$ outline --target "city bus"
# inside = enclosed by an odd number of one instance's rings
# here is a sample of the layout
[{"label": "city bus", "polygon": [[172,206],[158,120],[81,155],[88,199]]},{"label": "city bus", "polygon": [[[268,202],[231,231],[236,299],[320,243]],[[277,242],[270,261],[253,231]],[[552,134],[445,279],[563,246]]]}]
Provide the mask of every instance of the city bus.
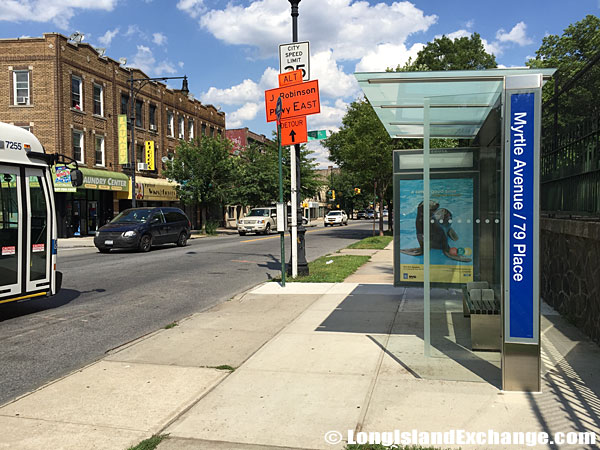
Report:
[{"label": "city bus", "polygon": [[[0,304],[27,299],[37,298],[55,295],[60,289],[63,275],[56,270],[57,246],[57,228],[51,170],[53,165],[66,163],[65,159],[72,160],[62,155],[47,154],[37,138],[25,129],[0,122]],[[76,166],[74,170],[68,170],[74,185],[80,185],[82,180],[81,173]]]}]

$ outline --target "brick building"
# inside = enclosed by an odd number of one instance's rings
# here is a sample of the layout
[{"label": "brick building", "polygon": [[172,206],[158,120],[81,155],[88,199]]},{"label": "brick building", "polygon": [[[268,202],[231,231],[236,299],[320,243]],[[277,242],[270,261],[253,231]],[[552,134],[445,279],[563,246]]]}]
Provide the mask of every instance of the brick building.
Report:
[{"label": "brick building", "polygon": [[232,142],[233,146],[233,153],[238,154],[243,151],[248,145],[255,144],[260,144],[271,143],[273,142],[263,134],[258,134],[250,131],[248,127],[243,128],[233,129],[226,129],[226,137]]},{"label": "brick building", "polygon": [[[131,164],[120,164],[118,150],[118,114],[130,114],[130,77],[147,78],[146,74],[137,69],[123,67],[119,62],[105,56],[88,44],[74,42],[61,34],[49,33],[40,38],[0,39],[0,89],[0,121],[27,128],[36,135],[48,153],[62,153],[77,160],[84,175],[84,184],[81,188],[64,187],[54,183],[60,236],[92,234],[119,211],[131,205]],[[136,121],[135,134],[136,199],[139,206],[178,205],[174,184],[160,176],[164,167],[162,159],[173,154],[180,139],[187,140],[205,135],[223,135],[225,131],[225,115],[211,105],[206,105],[181,91],[171,89],[161,82],[147,82],[135,96]],[[151,171],[143,169],[137,171],[138,163],[144,163],[144,141],[154,141],[156,168]],[[197,215],[188,208],[189,217],[197,224]]]}]

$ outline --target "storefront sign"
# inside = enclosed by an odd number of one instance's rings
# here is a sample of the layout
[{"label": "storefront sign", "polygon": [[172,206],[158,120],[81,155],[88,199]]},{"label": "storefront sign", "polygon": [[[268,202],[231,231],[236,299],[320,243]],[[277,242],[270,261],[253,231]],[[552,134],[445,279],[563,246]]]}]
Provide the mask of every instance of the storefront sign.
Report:
[{"label": "storefront sign", "polygon": [[[178,201],[178,198],[176,188],[177,185],[164,179],[154,179],[143,177],[136,177],[136,200],[155,201]],[[131,198],[131,191],[129,194]]]},{"label": "storefront sign", "polygon": [[76,188],[72,185],[71,181],[70,168],[63,166],[56,166],[53,172],[53,176],[54,188],[55,192],[75,192]]},{"label": "storefront sign", "polygon": [[510,144],[509,167],[509,242],[508,274],[509,278],[509,332],[507,341],[516,342],[527,342],[536,341],[534,321],[535,308],[534,287],[534,234],[536,227],[534,215],[535,202],[534,183],[535,146],[534,123],[534,93],[516,93],[510,95]]},{"label": "storefront sign", "polygon": [[127,191],[129,178],[125,175],[117,172],[112,172],[82,168],[81,170],[83,174],[83,183],[82,188],[87,189],[109,190],[114,191]]},{"label": "storefront sign", "polygon": [[128,157],[127,140],[128,142],[127,133],[127,117],[124,113],[118,116],[118,156],[119,164],[123,165],[128,163]]}]

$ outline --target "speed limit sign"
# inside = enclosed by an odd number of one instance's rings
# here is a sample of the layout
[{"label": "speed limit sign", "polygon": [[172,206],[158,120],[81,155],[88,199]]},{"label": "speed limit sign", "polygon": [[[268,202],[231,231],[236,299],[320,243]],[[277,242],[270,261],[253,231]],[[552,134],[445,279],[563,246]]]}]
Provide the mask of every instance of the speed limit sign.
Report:
[{"label": "speed limit sign", "polygon": [[309,41],[301,42],[283,44],[279,45],[280,67],[280,73],[288,72],[289,71],[302,70],[303,74],[303,81],[310,81]]}]

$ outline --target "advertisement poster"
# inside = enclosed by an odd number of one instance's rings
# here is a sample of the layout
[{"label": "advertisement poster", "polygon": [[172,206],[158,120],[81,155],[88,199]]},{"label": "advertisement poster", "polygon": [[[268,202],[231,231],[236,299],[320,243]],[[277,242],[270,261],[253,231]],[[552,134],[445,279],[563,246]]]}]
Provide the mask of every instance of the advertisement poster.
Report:
[{"label": "advertisement poster", "polygon": [[423,254],[424,242],[424,223],[430,220],[431,226],[430,279],[432,283],[459,284],[473,281],[474,265],[474,247],[473,224],[474,219],[473,178],[456,178],[452,179],[431,179],[430,184],[430,208],[423,208],[423,179],[400,180],[399,192],[400,202],[400,282],[424,282],[424,258]]}]

